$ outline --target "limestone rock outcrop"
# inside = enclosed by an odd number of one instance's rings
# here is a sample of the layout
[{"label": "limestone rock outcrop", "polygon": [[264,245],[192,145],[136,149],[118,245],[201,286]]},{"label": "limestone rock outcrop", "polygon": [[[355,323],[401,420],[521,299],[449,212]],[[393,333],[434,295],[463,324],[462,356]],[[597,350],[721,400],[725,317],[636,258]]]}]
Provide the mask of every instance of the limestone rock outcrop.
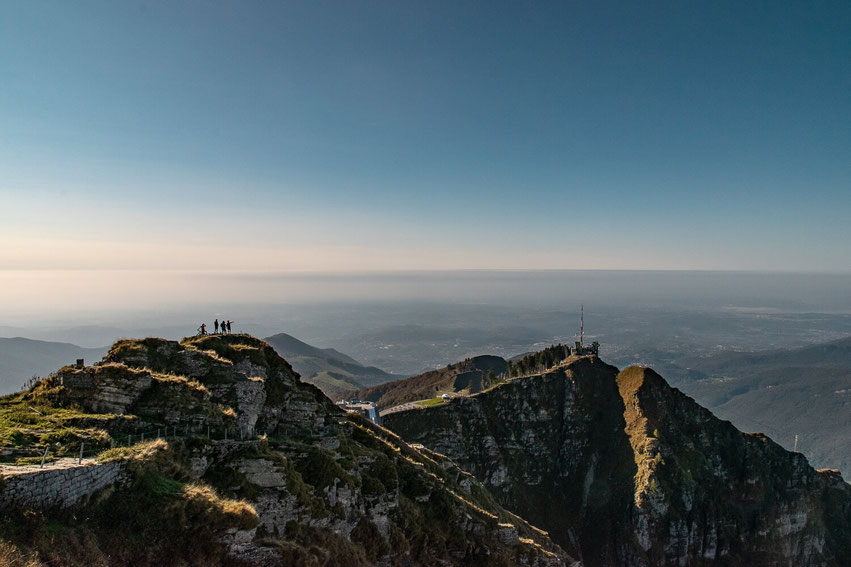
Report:
[{"label": "limestone rock outcrop", "polygon": [[78,404],[93,413],[105,413],[124,414],[152,384],[152,375],[149,371],[131,369],[121,364],[107,364],[80,369],[67,369],[59,373],[58,379],[63,388],[62,393],[65,401]]},{"label": "limestone rock outcrop", "polygon": [[[58,380],[36,386],[25,398],[95,413],[85,416],[87,442],[107,447],[135,432],[163,431],[168,439],[110,451],[110,458],[126,462],[127,481],[77,514],[90,519],[69,529],[84,534],[89,552],[108,542],[123,541],[116,556],[135,557],[134,565],[162,564],[165,552],[131,547],[144,539],[136,531],[160,531],[164,522],[179,531],[166,537],[189,543],[193,530],[201,530],[205,549],[171,548],[169,559],[210,564],[251,566],[272,565],[521,565],[551,567],[577,564],[576,559],[531,525],[502,508],[478,481],[446,458],[423,447],[413,447],[358,414],[347,414],[312,385],[302,383],[290,366],[267,343],[246,335],[194,337],[179,342],[156,339],[118,341],[101,363],[82,369],[63,369]],[[117,538],[113,530],[124,525],[137,525],[132,538]],[[124,414],[119,432],[112,412]],[[159,517],[159,522],[145,521],[139,514]],[[137,508],[149,500],[158,504],[154,507]]]}]

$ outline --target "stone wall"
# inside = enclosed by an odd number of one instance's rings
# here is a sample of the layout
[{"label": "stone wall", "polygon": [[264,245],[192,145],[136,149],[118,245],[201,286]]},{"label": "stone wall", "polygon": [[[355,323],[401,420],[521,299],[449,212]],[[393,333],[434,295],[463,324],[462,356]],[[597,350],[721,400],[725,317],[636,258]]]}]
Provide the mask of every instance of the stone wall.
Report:
[{"label": "stone wall", "polygon": [[32,470],[15,474],[4,473],[0,490],[0,509],[13,505],[41,509],[55,507],[65,508],[72,506],[97,491],[117,481],[124,466],[122,462],[111,462],[102,464],[92,463],[70,466],[58,466],[54,465],[49,468]]}]

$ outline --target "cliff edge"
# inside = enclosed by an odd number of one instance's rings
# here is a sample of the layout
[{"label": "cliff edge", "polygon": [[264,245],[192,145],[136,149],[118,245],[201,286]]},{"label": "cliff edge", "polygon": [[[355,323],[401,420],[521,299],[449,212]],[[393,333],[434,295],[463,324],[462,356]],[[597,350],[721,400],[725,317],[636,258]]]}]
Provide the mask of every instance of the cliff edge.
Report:
[{"label": "cliff edge", "polygon": [[571,548],[586,565],[660,565],[837,566],[851,564],[851,489],[835,471],[816,471],[801,454],[788,452],[763,435],[742,433],[669,385],[651,369],[632,367],[621,372],[594,356],[580,356],[542,374],[515,379],[486,392],[427,409],[387,415],[385,425],[410,442],[421,443],[445,455],[478,477],[504,506],[548,531],[555,542]]}]

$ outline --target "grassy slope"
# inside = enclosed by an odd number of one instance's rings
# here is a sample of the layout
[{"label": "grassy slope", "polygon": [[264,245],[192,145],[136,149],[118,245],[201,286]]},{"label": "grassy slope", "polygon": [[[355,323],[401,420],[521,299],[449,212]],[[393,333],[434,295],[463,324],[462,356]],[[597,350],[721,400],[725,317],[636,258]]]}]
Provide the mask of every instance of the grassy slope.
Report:
[{"label": "grassy slope", "polygon": [[[443,393],[452,393],[464,390],[468,393],[477,393],[487,386],[484,382],[489,370],[498,375],[506,370],[506,363],[502,358],[494,356],[479,356],[436,370],[430,371],[413,377],[351,392],[349,397],[376,402],[382,409],[409,402],[432,398]],[[459,376],[464,378],[456,383]]]}]

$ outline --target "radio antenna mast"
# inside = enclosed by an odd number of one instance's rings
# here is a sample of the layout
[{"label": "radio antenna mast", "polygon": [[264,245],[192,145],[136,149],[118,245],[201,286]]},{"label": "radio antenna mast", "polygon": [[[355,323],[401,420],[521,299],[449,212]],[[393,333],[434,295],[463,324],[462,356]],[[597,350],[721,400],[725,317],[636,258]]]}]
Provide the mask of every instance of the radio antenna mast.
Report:
[{"label": "radio antenna mast", "polygon": [[582,304],[581,307],[580,331],[580,345],[584,344],[584,304]]}]

